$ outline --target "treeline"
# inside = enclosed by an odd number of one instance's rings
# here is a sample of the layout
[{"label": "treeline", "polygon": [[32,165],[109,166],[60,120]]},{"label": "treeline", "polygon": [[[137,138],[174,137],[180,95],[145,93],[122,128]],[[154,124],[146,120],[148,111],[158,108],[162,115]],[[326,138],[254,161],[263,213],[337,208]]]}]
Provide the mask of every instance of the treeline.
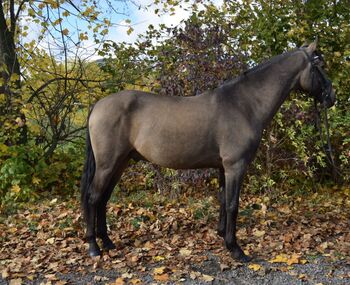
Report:
[{"label": "treeline", "polygon": [[[312,189],[319,182],[348,183],[350,178],[350,117],[349,113],[350,75],[350,8],[346,1],[297,1],[293,0],[275,1],[225,1],[219,8],[208,1],[195,1],[190,5],[185,1],[168,1],[159,1],[162,8],[154,8],[155,15],[162,13],[172,13],[177,6],[186,5],[191,11],[191,16],[176,27],[149,25],[146,34],[140,35],[134,44],[101,41],[112,25],[93,2],[85,1],[80,7],[72,6],[70,1],[59,4],[55,1],[23,1],[22,5],[10,5],[1,1],[0,22],[7,24],[0,27],[1,70],[0,119],[0,185],[3,204],[12,201],[25,201],[51,191],[72,193],[78,186],[84,152],[84,128],[89,107],[99,98],[123,89],[139,89],[176,96],[192,96],[211,89],[236,76],[248,68],[273,56],[301,45],[318,37],[320,49],[327,63],[326,69],[337,92],[337,104],[329,112],[329,121],[335,160],[341,174],[335,178],[324,151],[325,139],[321,140],[315,127],[315,115],[312,98],[295,93],[284,105],[266,132],[258,155],[248,175],[248,188],[252,191],[268,191],[275,188],[281,188],[286,191],[306,191]],[[86,31],[73,32],[63,25],[65,18],[78,17],[87,21],[95,42],[101,44],[96,50],[104,59],[94,63],[81,55],[82,43],[91,35]],[[28,42],[23,40],[29,29],[18,17],[26,15],[27,21],[34,22],[42,28],[42,38]],[[187,173],[162,170],[173,186],[191,179]],[[154,168],[145,168],[144,175],[153,183],[161,171]],[[44,48],[38,43],[51,36],[49,47]],[[198,175],[198,179],[209,177],[205,172]],[[48,16],[42,8],[52,11]]]}]

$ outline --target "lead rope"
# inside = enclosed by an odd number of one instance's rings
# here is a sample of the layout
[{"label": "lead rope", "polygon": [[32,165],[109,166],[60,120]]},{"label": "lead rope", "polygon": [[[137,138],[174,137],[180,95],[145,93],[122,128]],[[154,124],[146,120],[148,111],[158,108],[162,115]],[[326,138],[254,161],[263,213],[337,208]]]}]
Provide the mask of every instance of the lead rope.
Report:
[{"label": "lead rope", "polygon": [[329,128],[328,115],[327,108],[324,101],[323,108],[324,114],[323,118],[326,131],[327,149],[325,146],[323,142],[324,142],[324,136],[322,128],[320,123],[321,119],[321,115],[317,105],[317,101],[315,97],[314,104],[316,115],[316,126],[318,130],[323,149],[325,153],[328,163],[331,165],[332,169],[332,176],[333,180],[337,183],[339,178],[341,177],[341,173],[335,163],[334,159],[333,152],[330,140]]}]

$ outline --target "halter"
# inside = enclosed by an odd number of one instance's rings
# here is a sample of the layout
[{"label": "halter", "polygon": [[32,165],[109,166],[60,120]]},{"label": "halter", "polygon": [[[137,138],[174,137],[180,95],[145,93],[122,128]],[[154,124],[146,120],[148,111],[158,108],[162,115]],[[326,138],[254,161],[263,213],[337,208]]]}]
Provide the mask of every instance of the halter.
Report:
[{"label": "halter", "polygon": [[[322,56],[319,52],[315,52],[315,56],[311,57],[305,50],[306,49],[301,49],[305,54],[309,60],[311,64],[311,74],[312,78],[311,89],[311,93],[313,93],[314,81],[315,76],[314,75],[318,73],[317,79],[321,86],[321,95],[322,103],[325,104],[326,100],[330,99],[332,88],[332,84],[323,70],[320,65],[321,64],[319,63],[324,61]],[[311,94],[313,95],[315,99],[316,98],[316,94]]]},{"label": "halter", "polygon": [[[317,52],[315,52],[316,55],[312,57],[303,49],[302,50],[305,54],[309,60],[311,64],[311,74],[312,78],[311,87],[311,93],[316,93],[313,91],[315,74],[316,73],[320,74],[317,78],[321,86],[321,96],[324,115],[324,123],[326,132],[327,148],[323,143],[322,145],[328,161],[332,167],[332,176],[335,182],[341,174],[337,166],[335,165],[333,153],[330,140],[329,127],[327,110],[326,101],[330,98],[332,91],[332,84],[324,72],[319,63],[324,60],[321,54]],[[321,125],[321,113],[318,108],[317,103],[316,94],[312,94],[314,98],[314,104],[316,116],[316,127],[319,132],[321,142],[325,141],[323,131]]]}]

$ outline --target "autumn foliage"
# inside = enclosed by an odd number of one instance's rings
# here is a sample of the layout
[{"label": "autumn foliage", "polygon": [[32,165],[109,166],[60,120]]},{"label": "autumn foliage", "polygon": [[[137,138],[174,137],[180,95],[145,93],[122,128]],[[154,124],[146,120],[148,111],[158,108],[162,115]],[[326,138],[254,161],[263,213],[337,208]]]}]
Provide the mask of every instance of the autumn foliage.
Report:
[{"label": "autumn foliage", "polygon": [[[95,273],[94,282],[121,284],[141,284],[146,276],[159,283],[180,280],[185,277],[200,282],[210,282],[218,276],[202,270],[210,257],[216,262],[217,272],[240,266],[232,261],[216,233],[218,207],[216,197],[218,186],[217,174],[214,170],[192,171],[175,171],[144,164],[131,165],[124,175],[108,211],[109,225],[118,248],[96,260],[87,259],[77,195],[84,156],[86,118],[90,107],[100,98],[123,89],[138,89],[177,96],[192,96],[213,88],[272,56],[302,45],[318,36],[320,49],[327,63],[326,69],[337,92],[337,104],[329,112],[330,135],[339,176],[335,180],[324,150],[326,139],[320,139],[316,129],[313,101],[302,94],[295,94],[284,104],[265,134],[257,156],[245,179],[238,235],[246,251],[269,262],[277,270],[288,270],[294,265],[312,262],[318,256],[349,263],[349,246],[350,109],[350,7],[346,1],[225,1],[219,8],[208,1],[155,1],[154,16],[171,14],[182,4],[190,10],[190,17],[176,26],[152,25],[132,44],[103,40],[114,25],[103,9],[116,12],[115,6],[102,6],[91,0],[77,1],[0,1],[0,270],[3,279],[29,281],[38,277],[60,284],[68,283],[63,274],[74,272],[83,275],[88,271]],[[94,62],[84,46],[91,41],[97,46],[95,51],[102,59]],[[264,273],[267,266],[256,261],[248,266],[254,272]],[[118,272],[112,279],[98,273],[102,268]],[[77,19],[85,23],[79,30],[68,24]],[[133,33],[133,21],[125,20],[128,33]],[[38,29],[38,38],[32,39],[32,26]]]}]

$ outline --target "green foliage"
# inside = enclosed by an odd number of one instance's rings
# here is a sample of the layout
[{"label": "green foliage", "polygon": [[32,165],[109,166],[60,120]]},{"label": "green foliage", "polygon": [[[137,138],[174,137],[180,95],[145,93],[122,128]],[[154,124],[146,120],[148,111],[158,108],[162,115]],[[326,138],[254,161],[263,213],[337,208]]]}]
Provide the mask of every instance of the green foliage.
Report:
[{"label": "green foliage", "polygon": [[[45,151],[31,140],[27,144],[23,145],[6,146],[5,144],[0,144],[0,198],[0,205],[9,204],[20,203],[34,200],[42,196],[54,193],[63,194],[72,193],[72,190],[77,190],[77,186],[81,175],[82,167],[82,158],[81,145],[67,145],[63,148],[57,149],[50,160],[45,159]],[[51,189],[47,194],[48,189]]]}]

